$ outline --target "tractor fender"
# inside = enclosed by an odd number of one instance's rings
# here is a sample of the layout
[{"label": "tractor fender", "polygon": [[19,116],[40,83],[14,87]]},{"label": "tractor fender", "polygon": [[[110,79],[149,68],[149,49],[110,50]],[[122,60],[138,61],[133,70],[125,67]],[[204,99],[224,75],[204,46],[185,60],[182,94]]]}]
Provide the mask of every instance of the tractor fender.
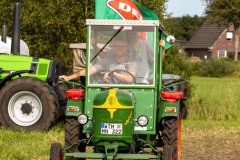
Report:
[{"label": "tractor fender", "polygon": [[[166,101],[162,101],[160,104],[158,115],[158,122],[160,122],[163,118],[168,117],[177,117],[179,115],[180,109],[179,105],[179,101],[178,100],[173,102]],[[175,108],[175,111],[173,112],[169,112],[165,111],[169,108]]]},{"label": "tractor fender", "polygon": [[[84,100],[82,100],[85,98],[83,98],[79,100],[76,100],[68,99],[66,108],[65,112],[65,116],[77,117],[81,114],[84,113],[83,106]],[[70,109],[71,107],[74,108],[76,108],[76,110],[74,111]]]},{"label": "tractor fender", "polygon": [[34,72],[31,70],[20,70],[22,71],[18,71],[11,73],[3,79],[0,81],[0,89],[10,80],[14,77],[17,76],[21,77],[21,74],[30,73]]}]

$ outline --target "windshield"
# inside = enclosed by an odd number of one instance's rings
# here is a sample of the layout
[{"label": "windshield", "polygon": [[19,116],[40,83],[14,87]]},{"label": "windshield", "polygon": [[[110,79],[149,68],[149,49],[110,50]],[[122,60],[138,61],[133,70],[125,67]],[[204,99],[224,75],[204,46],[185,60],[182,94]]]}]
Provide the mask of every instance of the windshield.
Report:
[{"label": "windshield", "polygon": [[[155,29],[151,26],[146,26],[142,27],[138,26],[126,26],[121,30],[119,29],[123,26],[101,26],[95,25],[90,27],[89,38],[89,44],[88,59],[90,64],[88,70],[89,76],[88,80],[90,85],[132,85],[154,85],[154,60],[155,55],[154,44],[155,40],[154,33]],[[117,35],[115,34],[120,31]]]}]

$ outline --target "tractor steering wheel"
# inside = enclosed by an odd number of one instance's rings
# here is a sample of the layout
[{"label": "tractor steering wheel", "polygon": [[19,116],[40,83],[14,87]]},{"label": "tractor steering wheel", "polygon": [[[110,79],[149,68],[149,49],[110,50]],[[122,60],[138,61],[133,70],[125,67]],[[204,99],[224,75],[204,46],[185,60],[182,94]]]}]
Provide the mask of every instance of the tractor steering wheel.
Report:
[{"label": "tractor steering wheel", "polygon": [[[114,72],[124,72],[132,76],[133,80],[133,83],[136,84],[136,79],[133,75],[133,74],[128,71],[124,70],[116,70],[109,72],[108,76],[113,77],[118,80],[116,76],[115,77]],[[117,84],[119,83],[113,80],[114,85],[115,84]]]}]

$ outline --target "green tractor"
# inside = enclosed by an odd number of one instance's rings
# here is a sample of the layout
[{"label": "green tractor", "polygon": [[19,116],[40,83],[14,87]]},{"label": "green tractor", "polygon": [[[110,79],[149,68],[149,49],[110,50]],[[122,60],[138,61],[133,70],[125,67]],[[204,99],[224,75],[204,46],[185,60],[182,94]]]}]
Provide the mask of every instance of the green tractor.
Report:
[{"label": "green tractor", "polygon": [[[4,52],[0,53],[0,124],[2,124],[4,128],[10,129],[37,130],[44,130],[49,129],[64,112],[66,103],[65,93],[67,89],[66,85],[56,83],[58,76],[61,72],[61,63],[54,60],[51,60],[26,56],[20,48],[20,4],[15,2],[14,11],[14,20],[11,52]],[[6,26],[3,26],[3,30],[1,38],[2,40],[1,44],[6,44]]]},{"label": "green tractor", "polygon": [[[56,142],[51,145],[50,160],[65,159],[105,159],[109,160],[118,159],[147,159],[170,160],[180,160],[181,138],[181,127],[180,102],[183,96],[183,92],[169,91],[168,88],[188,81],[179,81],[166,86],[162,84],[162,59],[163,61],[162,48],[158,44],[164,33],[163,28],[158,20],[110,20],[88,19],[86,21],[88,39],[87,37],[85,80],[80,88],[68,90],[65,95],[68,99],[65,115],[66,116],[65,127],[65,143],[64,147],[59,143]],[[116,56],[113,50],[117,47],[120,50],[127,46],[117,46],[115,42],[120,38],[128,37],[129,34],[138,34],[140,33],[146,35],[148,39],[139,40],[143,46],[151,45],[151,49],[152,60],[147,68],[141,68],[141,64],[145,64],[149,61],[148,57],[140,56],[136,55],[132,49],[135,46],[128,42],[128,56],[136,60],[137,64],[137,73],[133,74],[129,68],[117,67],[111,71],[98,70],[100,71],[92,75],[92,67],[99,68],[99,63],[103,66],[109,64],[113,61],[110,57]],[[132,81],[123,81],[119,75],[131,77]],[[100,49],[93,45],[93,41],[103,44]],[[106,47],[111,48],[106,54],[101,55]],[[103,81],[107,71],[110,81]],[[140,76],[142,71],[146,71],[145,77]],[[88,146],[92,146],[93,152],[89,152]],[[139,49],[138,52],[143,55],[143,50]],[[170,43],[172,39],[167,39]]]}]

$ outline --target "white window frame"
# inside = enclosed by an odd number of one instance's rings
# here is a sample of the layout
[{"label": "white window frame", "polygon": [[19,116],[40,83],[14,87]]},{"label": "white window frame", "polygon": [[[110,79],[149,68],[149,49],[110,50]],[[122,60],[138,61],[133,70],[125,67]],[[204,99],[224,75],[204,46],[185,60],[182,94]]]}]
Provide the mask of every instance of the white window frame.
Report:
[{"label": "white window frame", "polygon": [[226,39],[229,40],[233,40],[233,32],[231,31],[227,31],[226,35]]},{"label": "white window frame", "polygon": [[[218,50],[218,58],[223,57],[227,57],[227,50]],[[220,56],[221,51],[223,54],[224,52],[224,56]]]}]

